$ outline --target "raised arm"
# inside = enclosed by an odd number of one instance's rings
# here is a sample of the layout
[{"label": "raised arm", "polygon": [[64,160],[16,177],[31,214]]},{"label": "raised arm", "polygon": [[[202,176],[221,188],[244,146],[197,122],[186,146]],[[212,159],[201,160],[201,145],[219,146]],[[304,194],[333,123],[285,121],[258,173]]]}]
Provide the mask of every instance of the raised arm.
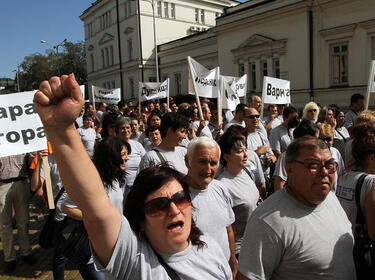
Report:
[{"label": "raised arm", "polygon": [[75,79],[73,73],[68,76],[64,74],[61,78],[53,77],[48,81],[43,81],[40,85],[40,90],[34,95],[34,105],[42,121],[49,140],[51,142],[62,181],[65,188],[70,197],[82,212],[84,223],[94,250],[102,264],[106,265],[109,261],[118,236],[121,224],[121,215],[117,210],[109,201],[100,177],[96,169],[83,146],[79,136],[74,125],[74,121],[78,116],[84,101],[78,84]]}]

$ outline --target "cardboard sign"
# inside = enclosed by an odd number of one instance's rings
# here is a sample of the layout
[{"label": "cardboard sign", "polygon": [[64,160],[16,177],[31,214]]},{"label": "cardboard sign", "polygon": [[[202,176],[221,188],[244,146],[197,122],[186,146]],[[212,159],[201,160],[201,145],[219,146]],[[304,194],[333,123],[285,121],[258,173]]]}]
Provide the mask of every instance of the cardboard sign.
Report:
[{"label": "cardboard sign", "polygon": [[246,74],[240,78],[236,77],[228,76],[221,75],[222,82],[221,85],[222,108],[223,109],[228,109],[232,111],[234,111],[236,107],[240,102],[240,97],[242,97],[246,96],[247,82],[247,76]]},{"label": "cardboard sign", "polygon": [[207,69],[203,66],[190,57],[188,57],[189,71],[189,93],[193,94],[197,93],[200,97],[212,98],[216,98],[219,96],[220,86],[220,71],[219,66],[211,70]]},{"label": "cardboard sign", "polygon": [[290,90],[290,81],[264,76],[263,87],[262,97],[263,103],[268,104],[286,104],[291,103]]},{"label": "cardboard sign", "polygon": [[117,104],[121,99],[121,90],[120,88],[112,89],[107,89],[94,86],[92,86],[93,95],[95,103],[96,102],[104,102],[108,104]]},{"label": "cardboard sign", "polygon": [[145,83],[139,82],[139,100],[140,102],[149,100],[158,99],[169,97],[169,78],[164,81],[165,82],[159,83],[149,83],[151,82]]},{"label": "cardboard sign", "polygon": [[0,95],[0,157],[37,151],[42,150],[47,148],[47,141],[45,132],[41,121],[34,107],[33,100],[34,94],[38,91],[32,91],[10,94]]}]

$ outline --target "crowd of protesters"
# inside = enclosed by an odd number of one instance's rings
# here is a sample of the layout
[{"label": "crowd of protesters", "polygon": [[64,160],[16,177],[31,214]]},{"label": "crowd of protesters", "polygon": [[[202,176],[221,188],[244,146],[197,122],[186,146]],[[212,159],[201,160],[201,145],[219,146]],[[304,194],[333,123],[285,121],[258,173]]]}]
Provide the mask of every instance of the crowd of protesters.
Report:
[{"label": "crowd of protesters", "polygon": [[[58,201],[55,219],[62,220],[66,215],[84,222],[91,244],[92,256],[88,262],[77,267],[84,279],[325,279],[357,279],[353,255],[356,208],[354,196],[356,184],[360,175],[367,174],[361,196],[361,206],[366,218],[366,228],[371,239],[375,240],[375,193],[374,189],[375,159],[375,111],[362,112],[364,97],[357,93],[351,97],[349,109],[346,113],[336,105],[323,106],[310,101],[300,111],[291,104],[268,105],[265,109],[266,115],[261,118],[262,99],[256,95],[249,95],[245,103],[238,104],[234,112],[223,110],[223,123],[219,123],[216,102],[203,97],[200,103],[202,111],[201,119],[195,102],[176,104],[171,97],[169,108],[166,100],[154,100],[140,106],[141,110],[130,101],[111,105],[103,103],[84,105],[73,75],[43,82],[33,100],[54,152],[40,151],[37,158],[48,156],[54,198],[64,186],[66,191]],[[21,260],[32,265],[37,262],[31,251],[28,236],[28,205],[30,197],[45,198],[45,170],[38,159],[32,171],[29,167],[33,154],[0,158],[0,221],[6,273],[14,272],[16,264],[12,227],[12,209],[14,209],[18,232]],[[54,279],[64,279],[65,257],[56,249],[53,258]]]}]

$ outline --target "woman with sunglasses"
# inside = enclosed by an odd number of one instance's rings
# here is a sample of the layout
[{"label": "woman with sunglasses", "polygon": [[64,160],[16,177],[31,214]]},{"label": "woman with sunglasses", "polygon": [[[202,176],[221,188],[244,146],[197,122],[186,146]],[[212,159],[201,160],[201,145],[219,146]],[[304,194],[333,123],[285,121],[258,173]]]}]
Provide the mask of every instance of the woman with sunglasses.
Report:
[{"label": "woman with sunglasses", "polygon": [[324,141],[326,142],[330,149],[333,158],[337,165],[336,170],[335,177],[335,181],[333,187],[333,191],[336,191],[337,183],[338,178],[341,176],[345,168],[343,159],[342,158],[340,153],[336,148],[332,147],[333,141],[334,131],[333,127],[329,124],[325,123],[320,124],[319,134],[319,138]]},{"label": "woman with sunglasses", "polygon": [[303,115],[302,119],[310,120],[311,121],[315,123],[317,122],[319,114],[319,110],[320,112],[318,105],[314,102],[310,102],[306,104],[303,110]]},{"label": "woman with sunglasses", "polygon": [[[180,279],[232,279],[231,270],[219,246],[212,239],[202,236],[197,239],[199,232],[196,228],[192,227],[191,208],[187,194],[188,188],[181,178],[181,174],[167,167],[151,167],[140,172],[135,182],[136,187],[131,190],[127,199],[127,203],[136,202],[137,211],[125,205],[126,218],[110,203],[97,170],[84,149],[74,126],[74,121],[78,115],[83,102],[82,94],[73,74],[52,78],[41,83],[40,90],[35,94],[34,101],[35,107],[44,125],[45,130],[52,145],[59,168],[62,180],[70,197],[82,211],[82,217],[89,236],[97,267],[109,271],[115,279],[171,279],[174,271]],[[165,175],[159,176],[160,172]]]},{"label": "woman with sunglasses", "polygon": [[257,203],[260,198],[260,194],[255,183],[255,176],[248,167],[248,157],[245,138],[241,134],[232,133],[232,130],[227,130],[220,139],[219,143],[221,151],[220,163],[224,166],[224,170],[218,178],[227,188],[233,202],[232,206],[235,216],[235,221],[232,225],[235,241],[235,252],[237,259],[240,252],[241,246],[246,225],[251,214],[256,207]]}]

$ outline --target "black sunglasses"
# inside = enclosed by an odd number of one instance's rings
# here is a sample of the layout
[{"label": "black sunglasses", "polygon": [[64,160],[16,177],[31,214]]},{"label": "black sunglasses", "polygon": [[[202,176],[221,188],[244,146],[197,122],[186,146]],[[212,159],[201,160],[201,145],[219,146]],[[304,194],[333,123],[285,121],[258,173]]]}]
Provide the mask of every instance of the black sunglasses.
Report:
[{"label": "black sunglasses", "polygon": [[319,138],[322,140],[326,142],[332,141],[333,139],[328,137],[326,138]]},{"label": "black sunglasses", "polygon": [[161,216],[167,214],[170,208],[170,203],[172,202],[181,210],[185,209],[186,207],[190,205],[191,201],[191,199],[189,194],[185,193],[185,191],[179,191],[174,194],[171,198],[165,197],[159,197],[151,200],[147,202],[144,206],[144,211],[146,215],[157,217],[155,216]]},{"label": "black sunglasses", "polygon": [[312,109],[308,110],[308,112],[317,112],[317,110],[315,109]]},{"label": "black sunglasses", "polygon": [[255,118],[259,119],[260,115],[259,114],[257,115],[249,115],[244,117],[250,119],[255,119]]}]

